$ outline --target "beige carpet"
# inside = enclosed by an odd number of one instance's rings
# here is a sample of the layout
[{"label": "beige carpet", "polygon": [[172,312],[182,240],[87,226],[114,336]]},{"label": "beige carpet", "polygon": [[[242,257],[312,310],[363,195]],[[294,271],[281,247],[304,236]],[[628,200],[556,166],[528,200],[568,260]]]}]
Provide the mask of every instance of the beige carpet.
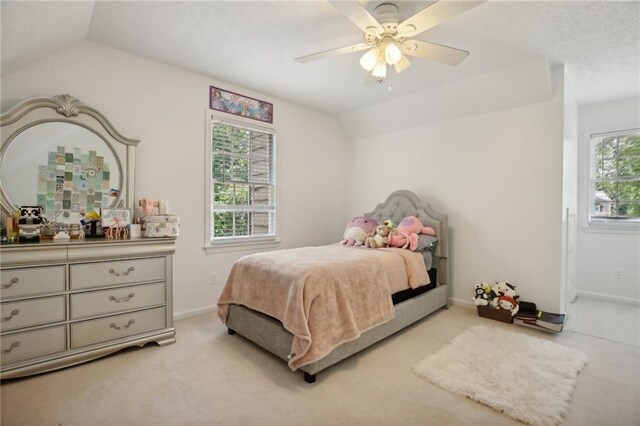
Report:
[{"label": "beige carpet", "polygon": [[410,368],[427,355],[437,351],[459,333],[473,325],[483,324],[525,333],[578,349],[589,357],[589,365],[580,375],[563,425],[640,425],[640,348],[565,331],[555,336],[478,317],[475,311],[456,307],[440,311],[408,329],[318,375],[317,383],[310,385],[305,383],[300,372],[294,373],[281,361],[238,336],[229,336],[214,314],[177,322],[178,342],[173,345],[130,350],[83,365],[25,379],[6,381],[1,387],[1,425],[333,425],[515,425],[519,423],[472,400],[446,391],[415,375]]},{"label": "beige carpet", "polygon": [[459,334],[447,345],[418,363],[414,368],[415,373],[448,390],[471,398],[511,417],[533,426],[542,425],[554,426],[560,423],[567,410],[578,374],[589,360],[580,351],[547,340],[520,333],[517,328],[510,330],[482,325],[475,325]]},{"label": "beige carpet", "polygon": [[567,319],[564,325],[564,329],[607,339],[631,345],[640,346],[640,306],[636,305],[612,302],[580,295],[575,302],[569,305]]}]

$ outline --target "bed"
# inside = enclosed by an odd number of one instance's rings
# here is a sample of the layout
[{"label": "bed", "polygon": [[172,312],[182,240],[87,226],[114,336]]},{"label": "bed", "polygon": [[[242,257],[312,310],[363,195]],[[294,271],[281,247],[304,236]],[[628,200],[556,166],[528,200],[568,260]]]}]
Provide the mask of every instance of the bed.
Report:
[{"label": "bed", "polygon": [[[424,256],[425,264],[429,264],[427,285],[412,285],[405,289],[391,285],[392,293],[382,297],[392,297],[385,308],[376,309],[369,324],[368,312],[354,319],[352,313],[347,314],[353,322],[364,321],[359,329],[349,330],[342,337],[342,343],[330,342],[313,357],[300,358],[302,350],[312,352],[309,348],[313,339],[305,337],[305,333],[310,335],[331,334],[322,327],[330,328],[333,315],[321,314],[319,298],[307,303],[305,298],[310,298],[312,285],[308,283],[306,290],[292,296],[285,293],[279,296],[291,299],[280,305],[289,307],[291,300],[299,300],[305,319],[293,325],[287,317],[287,312],[262,308],[263,304],[244,302],[238,295],[246,293],[245,288],[259,288],[265,296],[280,295],[277,291],[265,291],[260,279],[251,280],[240,285],[235,273],[236,267],[244,258],[237,262],[218,302],[219,314],[231,335],[238,334],[260,346],[288,363],[291,368],[303,371],[305,382],[314,383],[317,373],[410,325],[441,308],[448,308],[448,227],[447,216],[432,209],[428,203],[423,203],[413,192],[401,190],[393,193],[372,211],[364,214],[380,222],[389,219],[398,224],[405,216],[417,216],[423,224],[434,229],[438,240],[436,245]],[[334,245],[321,248],[310,248],[330,255],[319,260],[318,264],[326,264],[344,252],[359,258],[378,257],[369,261],[380,264],[386,262],[390,265],[403,262],[407,268],[407,276],[411,277],[409,265],[412,256],[423,255],[400,249],[382,249],[350,248]],[[255,268],[263,266],[265,260],[276,261],[278,257],[299,253],[284,250],[262,254],[252,258],[261,265],[244,267]],[[361,294],[375,294],[374,277],[385,275],[379,271],[370,273],[371,289]],[[386,272],[387,281],[397,279],[398,275]],[[322,321],[313,321],[313,313],[322,316]],[[257,275],[250,276],[267,276],[266,270]],[[274,270],[283,269],[275,263]],[[300,323],[308,320],[308,327]],[[337,304],[326,309],[336,309]],[[414,277],[414,281],[425,281]],[[229,296],[235,290],[235,297]]]}]

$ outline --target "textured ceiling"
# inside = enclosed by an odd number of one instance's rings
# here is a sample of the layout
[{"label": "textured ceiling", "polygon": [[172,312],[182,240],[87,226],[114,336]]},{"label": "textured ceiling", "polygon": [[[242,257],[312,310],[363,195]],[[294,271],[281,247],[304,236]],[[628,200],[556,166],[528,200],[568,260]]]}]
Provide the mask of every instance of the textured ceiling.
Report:
[{"label": "textured ceiling", "polygon": [[[471,55],[456,68],[412,58],[412,66],[398,77],[391,71],[391,91],[388,85],[363,85],[365,73],[358,64],[359,53],[351,54],[302,65],[293,61],[295,57],[362,42],[362,35],[357,28],[328,3],[321,1],[269,1],[151,2],[43,3],[10,3],[2,1],[2,74],[13,72],[40,55],[82,37],[149,58],[187,69],[331,113],[340,113],[486,72],[542,54],[547,54],[552,65],[567,64],[578,102],[586,104],[640,94],[640,2],[611,2],[553,1],[549,2],[489,1],[419,35],[419,39],[471,51]],[[397,2],[402,18],[407,17],[429,5],[429,1]],[[381,1],[362,1],[370,11]]]}]

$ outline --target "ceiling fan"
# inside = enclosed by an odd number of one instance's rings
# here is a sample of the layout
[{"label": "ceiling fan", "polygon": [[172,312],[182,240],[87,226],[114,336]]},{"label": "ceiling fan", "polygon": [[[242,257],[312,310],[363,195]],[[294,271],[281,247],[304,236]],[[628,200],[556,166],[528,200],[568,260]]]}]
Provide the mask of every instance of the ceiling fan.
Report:
[{"label": "ceiling fan", "polygon": [[296,58],[298,63],[305,63],[337,55],[368,50],[360,59],[361,66],[379,82],[383,82],[386,77],[387,65],[394,66],[397,74],[411,66],[406,56],[418,57],[445,64],[455,66],[468,56],[469,52],[462,50],[414,39],[413,37],[467,10],[483,3],[487,0],[473,1],[436,1],[408,19],[400,22],[398,5],[391,3],[382,3],[374,9],[373,16],[356,0],[341,1],[337,0],[328,1],[363,31],[365,42]]}]

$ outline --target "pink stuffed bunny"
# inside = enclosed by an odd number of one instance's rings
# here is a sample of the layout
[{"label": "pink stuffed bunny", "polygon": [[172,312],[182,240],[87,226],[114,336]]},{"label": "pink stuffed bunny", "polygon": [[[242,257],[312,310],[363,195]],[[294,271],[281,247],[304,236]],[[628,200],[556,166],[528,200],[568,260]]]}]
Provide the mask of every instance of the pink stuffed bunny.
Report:
[{"label": "pink stuffed bunny", "polygon": [[144,216],[148,216],[153,215],[154,211],[154,207],[158,207],[158,201],[153,199],[143,198],[139,201],[139,205],[142,207]]},{"label": "pink stuffed bunny", "polygon": [[424,227],[418,218],[412,216],[408,216],[403,219],[398,226],[395,232],[388,236],[389,241],[388,242],[389,247],[393,247],[408,248],[413,251],[417,250],[418,240],[418,234],[435,235],[434,229],[430,227]]}]

